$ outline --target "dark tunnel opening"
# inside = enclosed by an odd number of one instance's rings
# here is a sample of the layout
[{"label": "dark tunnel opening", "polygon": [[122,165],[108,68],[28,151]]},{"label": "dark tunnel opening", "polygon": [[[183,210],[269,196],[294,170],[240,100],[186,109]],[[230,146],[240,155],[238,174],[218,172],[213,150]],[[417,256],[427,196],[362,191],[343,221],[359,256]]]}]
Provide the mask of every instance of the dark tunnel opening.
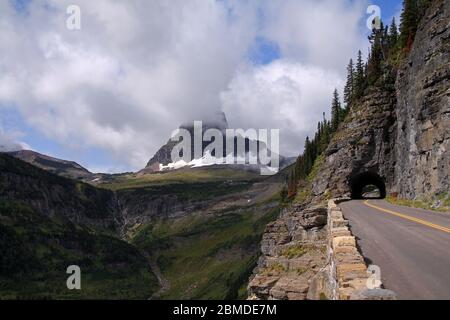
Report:
[{"label": "dark tunnel opening", "polygon": [[[351,195],[352,199],[377,198],[382,199],[386,197],[386,188],[385,183],[383,178],[376,173],[372,172],[364,172],[355,175],[351,177],[349,181],[349,185],[351,190]],[[365,192],[372,191],[369,186],[374,186],[378,191],[377,196],[367,196]]]}]

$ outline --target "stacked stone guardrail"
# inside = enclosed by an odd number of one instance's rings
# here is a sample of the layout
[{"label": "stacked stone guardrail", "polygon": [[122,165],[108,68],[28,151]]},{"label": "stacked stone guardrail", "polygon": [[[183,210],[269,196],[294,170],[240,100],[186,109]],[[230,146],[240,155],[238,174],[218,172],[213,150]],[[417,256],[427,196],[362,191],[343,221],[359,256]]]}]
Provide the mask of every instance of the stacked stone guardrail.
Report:
[{"label": "stacked stone guardrail", "polygon": [[377,270],[378,266],[373,266],[368,269],[363,257],[357,247],[356,240],[350,231],[348,222],[344,217],[342,212],[337,204],[348,199],[334,199],[328,201],[328,225],[327,223],[329,241],[328,246],[328,260],[329,298],[336,300],[391,300],[396,299],[395,293],[390,290],[382,289],[382,283],[377,274],[372,273],[372,270]]}]

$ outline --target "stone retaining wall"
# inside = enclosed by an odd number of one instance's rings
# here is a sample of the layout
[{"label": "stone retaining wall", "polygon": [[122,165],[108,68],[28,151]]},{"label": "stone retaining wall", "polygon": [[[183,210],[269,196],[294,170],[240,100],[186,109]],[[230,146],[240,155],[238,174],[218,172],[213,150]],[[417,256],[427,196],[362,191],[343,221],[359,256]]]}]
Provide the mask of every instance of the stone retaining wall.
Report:
[{"label": "stone retaining wall", "polygon": [[[390,290],[382,289],[382,284],[375,274],[369,271],[363,257],[358,250],[355,237],[351,234],[348,223],[337,204],[347,199],[334,199],[328,201],[328,219],[327,228],[329,242],[328,243],[328,293],[329,299],[338,300],[391,300],[396,299],[395,293]],[[377,266],[372,266],[369,270],[376,270]]]},{"label": "stone retaining wall", "polygon": [[395,293],[381,288],[381,282],[376,283],[372,273],[368,272],[364,259],[358,250],[355,238],[349,229],[348,223],[337,204],[345,199],[329,200],[328,205],[319,205],[307,207],[293,207],[284,210],[278,219],[267,226],[261,244],[262,255],[250,279],[248,287],[248,299],[255,300],[316,300],[320,299],[343,300],[390,300],[395,299]]}]

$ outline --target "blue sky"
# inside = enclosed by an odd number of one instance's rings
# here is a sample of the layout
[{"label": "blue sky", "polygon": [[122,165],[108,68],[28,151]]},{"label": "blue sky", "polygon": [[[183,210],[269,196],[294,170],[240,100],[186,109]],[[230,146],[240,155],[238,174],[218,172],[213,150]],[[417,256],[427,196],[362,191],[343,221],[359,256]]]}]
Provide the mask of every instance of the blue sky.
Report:
[{"label": "blue sky", "polygon": [[[377,5],[381,8],[382,12],[382,19],[387,21],[389,23],[393,16],[398,16],[401,11],[402,7],[402,0],[374,0],[369,2],[372,4]],[[399,23],[399,21],[396,22]]]},{"label": "blue sky", "polygon": [[[0,128],[5,132],[20,132],[19,140],[29,145],[34,150],[64,159],[73,160],[94,171],[109,171],[118,172],[131,170],[131,167],[105,148],[96,147],[86,143],[86,145],[78,144],[71,144],[69,140],[62,142],[50,137],[41,130],[32,125],[33,119],[25,119],[14,104],[7,105],[3,104],[0,108]],[[284,58],[279,44],[273,41],[269,41],[263,36],[257,33],[254,37],[251,44],[247,50],[246,58],[249,63],[257,67],[271,64],[275,61]],[[402,1],[384,0],[375,0],[368,3],[380,6],[382,14],[382,19],[386,22],[390,22],[393,16],[398,15],[401,9]],[[30,8],[30,0],[10,0],[18,14],[19,12],[28,16]],[[368,15],[365,11],[361,12],[360,25],[361,33],[370,33],[365,26]],[[342,65],[342,69],[345,70],[345,65]],[[359,49],[365,50],[363,48],[354,48]]]},{"label": "blue sky", "polygon": [[[254,44],[249,51],[249,59],[255,64],[267,64],[282,57],[279,46],[276,43],[269,41],[263,37],[255,37]],[[373,0],[368,2],[368,5],[375,5],[380,6],[382,18],[385,24],[390,24],[393,17],[396,17],[397,25],[399,25],[399,17],[402,7],[402,0]],[[361,28],[362,32],[370,33],[365,27],[367,15],[366,12],[361,12]],[[357,2],[361,0],[353,0]]]},{"label": "blue sky", "polygon": [[75,161],[95,172],[124,172],[131,169],[116,159],[109,153],[97,148],[78,146],[70,146],[61,144],[35,129],[26,123],[16,108],[12,108],[1,109],[1,126],[5,131],[10,132],[20,131],[20,136],[17,138],[28,145],[34,150],[44,154],[53,156],[62,159]]},{"label": "blue sky", "polygon": [[11,0],[14,7],[17,11],[22,13],[27,11],[27,7],[31,0]]}]

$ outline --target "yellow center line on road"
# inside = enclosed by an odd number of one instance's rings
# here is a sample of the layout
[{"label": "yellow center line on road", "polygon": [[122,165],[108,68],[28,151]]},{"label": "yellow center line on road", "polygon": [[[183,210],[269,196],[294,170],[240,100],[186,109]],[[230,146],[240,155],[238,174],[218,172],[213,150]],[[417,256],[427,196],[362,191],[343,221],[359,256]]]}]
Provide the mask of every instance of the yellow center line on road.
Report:
[{"label": "yellow center line on road", "polygon": [[393,211],[376,206],[377,205],[370,204],[368,200],[364,201],[364,204],[370,207],[393,215],[399,217],[430,227],[447,233],[450,233],[450,228],[445,227],[432,223],[428,221],[417,218],[404,214]]}]

